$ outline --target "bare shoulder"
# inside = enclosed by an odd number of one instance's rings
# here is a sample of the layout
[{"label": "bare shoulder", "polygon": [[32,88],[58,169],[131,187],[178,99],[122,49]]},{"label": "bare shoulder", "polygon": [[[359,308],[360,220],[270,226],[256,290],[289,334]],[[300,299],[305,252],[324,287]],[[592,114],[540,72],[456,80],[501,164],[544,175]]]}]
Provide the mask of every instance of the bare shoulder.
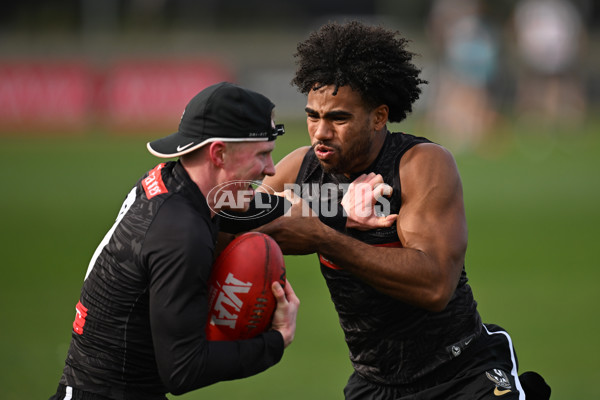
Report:
[{"label": "bare shoulder", "polygon": [[304,146],[296,149],[286,155],[282,160],[277,163],[277,167],[292,163],[297,163],[299,167],[299,165],[308,151],[311,147],[309,146]]},{"label": "bare shoulder", "polygon": [[454,157],[450,151],[442,146],[434,143],[421,143],[408,150],[402,159],[402,162],[406,164],[413,162],[419,163],[426,162],[437,161],[443,163],[449,162],[455,164]]},{"label": "bare shoulder", "polygon": [[303,146],[292,151],[279,161],[275,167],[276,171],[275,175],[266,177],[263,181],[264,185],[269,187],[276,191],[283,191],[285,183],[294,183],[300,169],[304,157],[311,147],[309,146]]},{"label": "bare shoulder", "polygon": [[450,151],[439,145],[431,143],[422,143],[409,150],[400,161],[399,173],[401,182],[403,201],[408,202],[415,200],[424,204],[436,198],[455,198],[460,199],[462,192],[462,185],[456,161]]},{"label": "bare shoulder", "polygon": [[415,146],[411,149],[402,157],[399,170],[401,177],[416,174],[422,176],[430,173],[446,175],[447,174],[451,175],[458,174],[456,162],[451,152],[447,149],[435,143],[423,143]]}]

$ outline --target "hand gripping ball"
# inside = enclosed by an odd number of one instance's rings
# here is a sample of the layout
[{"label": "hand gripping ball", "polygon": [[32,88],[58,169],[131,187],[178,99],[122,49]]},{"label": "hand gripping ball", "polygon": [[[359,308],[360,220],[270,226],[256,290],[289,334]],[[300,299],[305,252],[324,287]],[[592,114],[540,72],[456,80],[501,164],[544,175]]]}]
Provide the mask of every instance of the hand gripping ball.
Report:
[{"label": "hand gripping ball", "polygon": [[237,340],[251,338],[265,331],[270,326],[276,305],[276,301],[271,289],[272,282],[277,281],[284,286],[286,278],[286,272],[283,255],[277,243],[268,235],[257,232],[249,232],[239,236],[230,243],[220,254],[214,264],[209,281],[209,311],[206,329],[207,339],[215,341],[222,340]]}]

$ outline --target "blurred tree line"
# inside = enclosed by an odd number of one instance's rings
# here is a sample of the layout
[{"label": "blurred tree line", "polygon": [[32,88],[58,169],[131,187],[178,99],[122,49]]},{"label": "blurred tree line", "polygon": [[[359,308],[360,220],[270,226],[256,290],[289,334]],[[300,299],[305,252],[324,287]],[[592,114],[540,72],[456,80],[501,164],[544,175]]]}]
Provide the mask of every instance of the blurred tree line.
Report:
[{"label": "blurred tree line", "polygon": [[[427,19],[433,0],[398,1],[394,0],[312,0],[292,1],[270,0],[50,0],[23,0],[11,2],[4,2],[0,14],[0,34],[20,33],[31,34],[50,32],[58,32],[76,34],[88,31],[101,31],[124,32],[142,30],[158,31],[207,29],[220,30],[255,29],[275,30],[279,29],[302,28],[308,26],[316,19],[325,19],[329,17],[350,16],[370,17],[383,15],[405,25],[416,28],[422,25]],[[578,8],[585,19],[586,26],[591,30],[600,23],[600,8],[594,0],[571,0]],[[498,20],[507,20],[518,0],[484,1],[488,15]]]},{"label": "blurred tree line", "polygon": [[[297,109],[295,91],[288,95],[290,70],[293,66],[291,45],[324,22],[355,18],[397,29],[416,43],[412,47],[421,57],[418,62],[424,64],[424,73],[430,84],[422,103],[432,113],[426,117],[433,125],[432,130],[471,132],[456,141],[472,143],[499,124],[499,114],[527,115],[519,120],[545,121],[553,125],[567,120],[580,121],[591,114],[600,100],[600,28],[600,2],[592,0],[249,0],[23,0],[3,3],[0,15],[0,59],[39,57],[47,59],[64,56],[86,57],[99,66],[121,56],[216,56],[235,68],[238,79],[264,89],[265,93],[280,98],[279,108]],[[528,55],[536,52],[522,46],[515,18],[516,10],[525,3],[565,3],[577,9],[579,37],[563,46],[574,52],[568,65],[559,71],[541,71],[528,64]],[[556,51],[555,41],[536,33],[540,53]],[[541,67],[551,65],[541,56]],[[448,29],[453,21],[456,29]],[[482,77],[475,83],[473,77]]]}]

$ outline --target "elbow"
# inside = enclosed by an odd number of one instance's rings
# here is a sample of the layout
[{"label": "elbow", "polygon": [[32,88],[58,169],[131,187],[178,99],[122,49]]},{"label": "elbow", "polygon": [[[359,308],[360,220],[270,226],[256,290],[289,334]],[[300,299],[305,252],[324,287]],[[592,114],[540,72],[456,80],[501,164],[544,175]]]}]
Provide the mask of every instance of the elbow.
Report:
[{"label": "elbow", "polygon": [[177,396],[182,395],[188,392],[188,391],[183,389],[176,386],[167,386],[167,391],[172,394]]},{"label": "elbow", "polygon": [[165,387],[166,392],[173,394],[178,396],[187,393],[187,390],[183,387],[173,382],[167,382],[163,380],[163,383]]},{"label": "elbow", "polygon": [[450,302],[454,293],[454,289],[450,289],[444,286],[440,286],[431,291],[424,301],[423,306],[426,310],[435,313],[444,311]]},{"label": "elbow", "polygon": [[[177,365],[171,365],[170,368],[161,370],[159,366],[159,374],[163,384],[167,392],[179,396],[194,390],[211,384],[212,382],[202,378],[206,375],[205,363],[201,361],[198,362],[190,363],[184,363]],[[198,358],[191,357],[190,360]]]},{"label": "elbow", "polygon": [[452,299],[454,293],[454,289],[448,289],[444,284],[440,283],[434,285],[428,284],[420,287],[411,293],[411,295],[407,297],[405,291],[397,290],[383,291],[388,295],[399,300],[406,302],[418,308],[435,313],[444,311]]},{"label": "elbow", "polygon": [[175,377],[171,377],[167,380],[163,379],[163,383],[167,391],[172,394],[177,396],[182,395],[194,389],[188,386],[188,384],[180,379]]},{"label": "elbow", "polygon": [[426,310],[432,312],[436,313],[444,311],[447,306],[449,302],[449,300],[441,299],[431,299],[425,306]]},{"label": "elbow", "polygon": [[[446,271],[446,273],[439,273],[434,276],[430,276],[429,283],[425,295],[424,308],[427,310],[435,313],[444,311],[453,298],[458,285],[463,263],[461,262],[452,265],[456,265],[456,267]],[[443,270],[445,269],[438,269],[438,271]]]},{"label": "elbow", "polygon": [[208,385],[209,383],[198,384],[192,385],[188,382],[182,381],[179,379],[175,379],[168,381],[162,380],[167,392],[177,396],[185,394],[194,390]]}]

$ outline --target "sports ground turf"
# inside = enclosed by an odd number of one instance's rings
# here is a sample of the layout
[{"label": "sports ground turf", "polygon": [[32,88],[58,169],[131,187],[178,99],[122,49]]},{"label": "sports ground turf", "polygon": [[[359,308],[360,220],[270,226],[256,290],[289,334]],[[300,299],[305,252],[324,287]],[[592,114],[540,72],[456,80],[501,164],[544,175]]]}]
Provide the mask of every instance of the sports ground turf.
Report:
[{"label": "sports ground turf", "polygon": [[[467,270],[484,321],[502,325],[514,338],[522,371],[535,370],[543,374],[552,386],[554,400],[600,399],[600,346],[597,332],[600,327],[600,264],[597,250],[600,234],[600,124],[590,124],[575,132],[561,132],[535,137],[516,130],[473,152],[456,155],[464,186],[469,228]],[[145,151],[145,140],[162,134],[124,138],[94,134],[53,140],[36,135],[0,139],[1,224],[0,335],[0,386],[4,400],[45,399],[54,391],[62,369],[79,292],[90,256],[114,219],[124,197],[138,177],[159,162]],[[302,302],[295,341],[280,364],[260,375],[240,381],[226,382],[185,395],[181,399],[342,399],[342,389],[351,370],[342,334],[314,256],[286,257],[288,276]],[[273,158],[277,161],[292,148],[306,143],[303,126],[290,126],[279,141]]]}]

